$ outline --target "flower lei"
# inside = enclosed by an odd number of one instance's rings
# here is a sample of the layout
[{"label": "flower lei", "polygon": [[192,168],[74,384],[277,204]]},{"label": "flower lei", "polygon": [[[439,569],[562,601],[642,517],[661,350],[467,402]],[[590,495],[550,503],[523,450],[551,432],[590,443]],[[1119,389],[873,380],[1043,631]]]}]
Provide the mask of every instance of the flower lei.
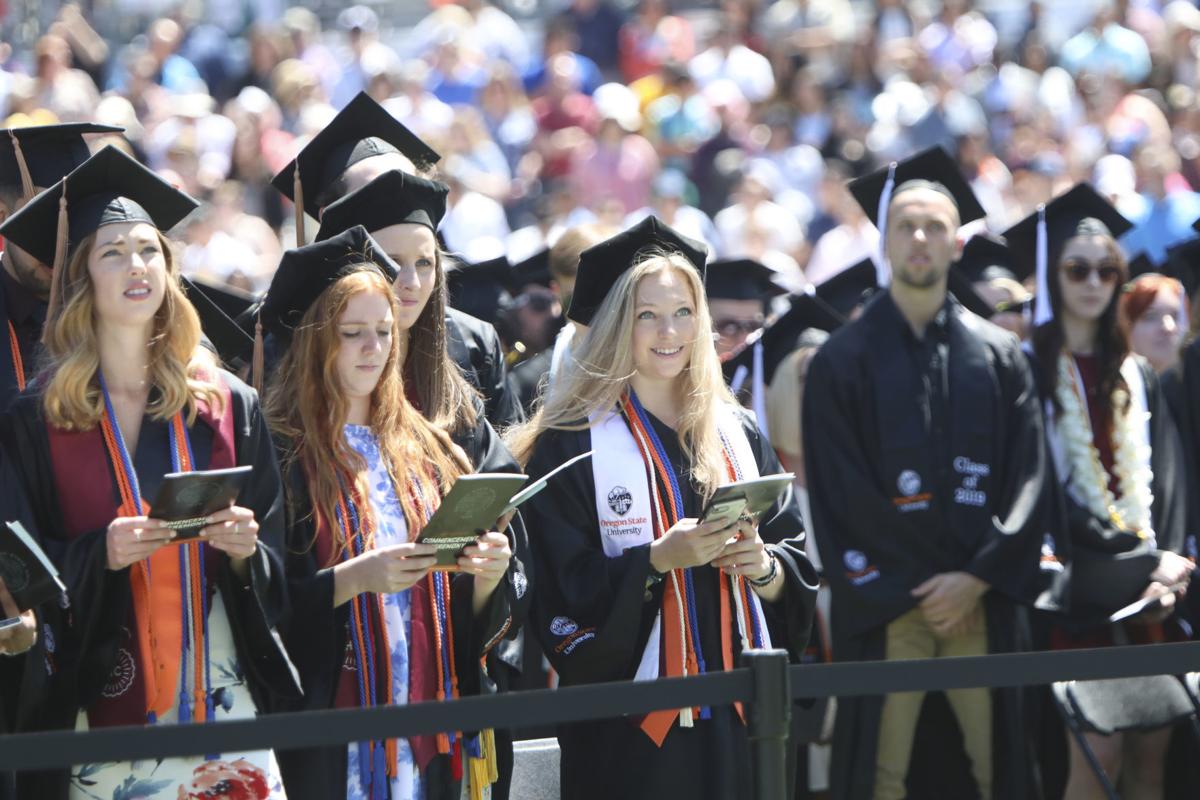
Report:
[{"label": "flower lei", "polygon": [[1098,451],[1094,444],[1090,420],[1084,399],[1084,387],[1070,354],[1065,352],[1059,356],[1056,396],[1061,412],[1056,422],[1069,472],[1068,485],[1074,495],[1097,517],[1110,520],[1120,529],[1134,532],[1143,537],[1151,537],[1152,476],[1149,444],[1143,435],[1145,419],[1133,419],[1132,410],[1124,411],[1129,394],[1122,388],[1114,389],[1111,400],[1114,411],[1113,428],[1114,470],[1121,493],[1120,499],[1114,497]]}]

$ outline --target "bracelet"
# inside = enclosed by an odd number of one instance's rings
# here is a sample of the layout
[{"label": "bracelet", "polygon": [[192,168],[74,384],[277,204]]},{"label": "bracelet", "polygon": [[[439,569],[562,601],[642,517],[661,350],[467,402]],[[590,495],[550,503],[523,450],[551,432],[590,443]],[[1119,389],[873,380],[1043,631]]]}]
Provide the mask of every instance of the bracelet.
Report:
[{"label": "bracelet", "polygon": [[778,558],[773,554],[770,555],[770,569],[768,573],[764,578],[758,579],[753,579],[746,575],[746,580],[751,586],[760,588],[765,587],[774,581],[778,573]]}]

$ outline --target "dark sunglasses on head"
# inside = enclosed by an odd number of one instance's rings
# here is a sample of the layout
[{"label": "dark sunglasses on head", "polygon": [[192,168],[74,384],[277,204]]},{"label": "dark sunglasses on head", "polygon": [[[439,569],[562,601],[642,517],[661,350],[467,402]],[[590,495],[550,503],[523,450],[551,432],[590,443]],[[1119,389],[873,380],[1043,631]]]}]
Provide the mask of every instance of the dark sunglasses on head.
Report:
[{"label": "dark sunglasses on head", "polygon": [[1072,283],[1085,283],[1094,271],[1102,284],[1114,284],[1120,280],[1122,273],[1120,267],[1111,263],[1092,264],[1084,261],[1074,261],[1063,265],[1061,270]]},{"label": "dark sunglasses on head", "polygon": [[762,322],[758,320],[741,320],[728,318],[714,321],[714,329],[721,335],[727,337],[731,337],[740,333],[745,334],[751,333],[758,329],[762,326]]}]

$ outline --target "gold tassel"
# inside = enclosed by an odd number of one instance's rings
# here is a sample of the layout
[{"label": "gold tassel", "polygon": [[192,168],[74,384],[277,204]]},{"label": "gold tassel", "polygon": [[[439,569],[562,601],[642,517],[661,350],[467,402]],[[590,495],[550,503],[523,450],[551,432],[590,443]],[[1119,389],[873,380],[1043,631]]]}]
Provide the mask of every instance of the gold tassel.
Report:
[{"label": "gold tassel", "polygon": [[293,180],[293,194],[296,236],[296,246],[301,247],[305,245],[305,216],[303,190],[300,172],[300,163],[297,157]]},{"label": "gold tassel", "polygon": [[32,198],[35,193],[35,189],[28,166],[22,150],[19,138],[11,128],[9,133],[20,175],[23,197],[24,201]]},{"label": "gold tassel", "polygon": [[255,331],[255,340],[253,350],[251,369],[252,373],[252,383],[255,390],[261,395],[263,387],[264,357],[264,338],[260,311],[256,316]]},{"label": "gold tassel", "polygon": [[482,732],[484,737],[483,746],[484,758],[488,767],[488,773],[489,783],[495,783],[499,778],[497,749],[495,744],[494,729],[486,729]]},{"label": "gold tassel", "polygon": [[64,181],[60,198],[56,234],[54,263],[51,278],[46,319],[42,334],[42,343],[46,343],[54,321],[58,313],[62,295],[65,291],[67,279],[65,266],[67,257],[69,224],[66,185]]},{"label": "gold tassel", "polygon": [[481,754],[480,758],[469,757],[468,787],[471,800],[483,800],[490,797],[490,786],[498,780],[499,776],[494,734],[493,729],[485,729],[479,733]]}]

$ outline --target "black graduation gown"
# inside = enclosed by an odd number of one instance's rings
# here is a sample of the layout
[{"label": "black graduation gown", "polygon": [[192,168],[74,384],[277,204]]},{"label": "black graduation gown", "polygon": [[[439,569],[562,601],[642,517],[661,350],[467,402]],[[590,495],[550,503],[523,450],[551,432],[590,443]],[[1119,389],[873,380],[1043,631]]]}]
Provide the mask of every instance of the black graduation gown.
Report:
[{"label": "black graduation gown", "polygon": [[[1179,433],[1185,474],[1186,474],[1187,510],[1186,534],[1183,553],[1194,559],[1198,557],[1198,537],[1200,533],[1200,339],[1196,339],[1184,351],[1181,366],[1162,375],[1161,388]],[[1185,609],[1196,637],[1200,628],[1200,592],[1193,587],[1185,601]]]},{"label": "black graduation gown", "polygon": [[45,316],[45,303],[30,294],[14,280],[0,263],[0,413],[6,409],[19,393],[16,371],[9,338],[9,323],[13,324],[22,358],[26,380],[34,374],[38,342]]},{"label": "black graduation gown", "polygon": [[[806,471],[814,531],[832,593],[831,628],[835,661],[875,660],[884,658],[886,625],[918,604],[909,592],[935,573],[969,571],[992,586],[984,599],[990,653],[1024,648],[1026,622],[1018,604],[1033,602],[1048,581],[1039,564],[1052,502],[1041,412],[1028,364],[1015,337],[971,314],[950,297],[927,336],[941,343],[943,369],[929,377],[916,352],[920,347],[888,292],[871,299],[860,318],[838,330],[814,357],[808,376],[803,407]],[[839,700],[831,781],[835,797],[850,800],[872,797],[882,696]],[[1035,797],[1030,756],[1022,734],[1021,693],[1017,690],[993,691],[993,798]],[[949,389],[947,408],[926,387],[924,380],[942,380]]]},{"label": "black graduation gown", "polygon": [[[314,543],[316,534],[311,499],[302,470],[295,464],[286,470],[287,497],[286,568],[291,612],[283,630],[284,640],[298,668],[305,696],[292,706],[298,711],[333,708],[349,632],[350,604],[333,607],[334,581],[332,568],[319,563]],[[523,623],[532,597],[528,538],[519,515],[508,530],[513,556],[508,573],[480,617],[473,617],[473,577],[460,574],[452,578],[451,613],[454,624],[456,665],[461,697],[496,691],[495,660]],[[289,800],[334,800],[345,796],[347,777],[347,745],[277,752]],[[458,800],[458,784],[451,779],[449,759],[436,756],[424,774],[427,800]],[[489,643],[503,635],[488,653],[488,672],[480,670],[480,659]],[[502,740],[497,730],[498,751],[508,742],[509,771],[505,777],[511,778],[511,736]],[[281,459],[286,452],[286,443],[280,442]],[[508,452],[496,438],[494,446]]]},{"label": "black graduation gown", "polygon": [[[230,627],[249,690],[261,714],[294,701],[300,691],[299,680],[275,627],[288,610],[282,558],[284,525],[281,483],[274,451],[255,392],[227,371],[220,376],[230,389],[237,463],[255,468],[236,503],[253,510],[260,529],[258,550],[250,562],[250,586],[244,585],[222,558],[217,585],[226,606]],[[128,569],[112,572],[106,566],[106,531],[102,529],[81,535],[69,543],[44,533],[48,555],[55,559],[68,589],[70,604],[57,644],[59,669],[53,701],[44,704],[37,721],[39,728],[74,728],[76,713],[98,699],[113,669],[132,600]],[[17,469],[39,531],[54,532],[65,530],[57,498],[46,427],[41,415],[40,396],[27,392],[15,402],[0,426],[4,446],[25,456]],[[165,474],[171,472],[168,423],[145,418],[133,458],[143,497],[153,498]],[[189,431],[197,470],[208,467],[215,433],[199,421]],[[68,775],[66,769],[58,773],[59,784],[27,796],[51,798],[66,795]],[[120,502],[112,472],[101,478],[112,482],[114,503]]]},{"label": "black graduation gown", "polygon": [[[529,502],[528,519],[539,580],[530,623],[564,686],[633,679],[661,601],[664,581],[646,593],[649,570],[649,544],[631,548],[616,558],[608,558],[601,549],[592,463],[587,459],[554,478],[546,489]],[[746,730],[732,707],[714,707],[711,720],[696,720],[694,728],[671,727],[660,750],[638,726],[641,718],[595,721],[559,727],[562,796],[582,800],[590,798],[742,798],[750,791],[752,766]],[[787,648],[796,662],[806,646],[813,616],[818,578],[803,549],[804,526],[798,505],[791,491],[764,515],[759,534],[772,546],[787,579],[783,597],[776,604],[763,604],[774,646]],[[721,662],[718,571],[707,566],[693,569],[701,631],[701,648],[710,666]],[[540,476],[568,459],[592,448],[589,431],[551,431],[541,435],[528,466],[530,476]],[[762,475],[782,472],[777,457],[744,411],[741,420]],[[688,475],[675,431],[651,416],[651,421],[678,476]],[[689,481],[680,480],[685,516],[698,517],[703,501]],[[563,616],[576,624],[564,627]]]},{"label": "black graduation gown", "polygon": [[533,406],[539,395],[543,379],[548,375],[553,359],[553,346],[546,349],[514,366],[510,373],[519,400],[526,415],[531,416],[533,412]]},{"label": "black graduation gown", "polygon": [[484,397],[487,418],[497,430],[501,431],[514,424],[523,421],[524,415],[508,375],[499,338],[492,325],[448,306],[446,312],[447,347],[449,356],[460,368],[466,378]]},{"label": "black graduation gown", "polygon": [[[1150,417],[1150,435],[1153,502],[1151,506],[1151,522],[1156,535],[1156,548],[1187,555],[1187,542],[1189,501],[1187,461],[1183,441],[1168,403],[1168,393],[1148,363],[1136,356],[1142,373]],[[1095,597],[1106,589],[1107,573],[1098,563],[1119,555],[1138,553],[1152,549],[1148,543],[1133,533],[1117,529],[1109,519],[1101,519],[1075,501],[1065,490],[1056,474],[1052,485],[1058,489],[1057,501],[1070,539],[1071,562],[1070,573],[1072,603],[1070,616],[1062,623],[1073,629],[1106,626],[1107,622],[1082,604],[1081,597]],[[1086,585],[1099,582],[1097,588]]]}]

